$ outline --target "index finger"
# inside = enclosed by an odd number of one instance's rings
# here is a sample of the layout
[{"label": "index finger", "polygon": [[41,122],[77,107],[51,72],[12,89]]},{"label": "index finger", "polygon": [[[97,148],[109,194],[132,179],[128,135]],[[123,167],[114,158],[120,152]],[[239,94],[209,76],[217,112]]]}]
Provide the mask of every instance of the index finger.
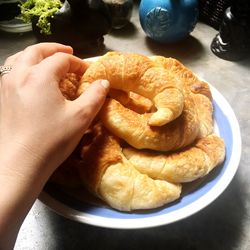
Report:
[{"label": "index finger", "polygon": [[5,66],[9,65],[13,66],[13,65],[18,57],[22,55],[23,51],[21,51],[17,52],[17,53],[10,56],[5,60],[4,65],[7,65]]},{"label": "index finger", "polygon": [[48,57],[35,66],[37,71],[41,71],[41,76],[44,77],[51,77],[59,82],[65,75],[67,72],[74,73],[81,75],[85,72],[88,67],[88,63],[77,57],[69,54],[59,52],[49,57]]},{"label": "index finger", "polygon": [[15,67],[19,66],[23,66],[28,67],[39,63],[44,59],[58,52],[62,52],[66,53],[71,54],[73,53],[73,49],[69,46],[64,45],[57,43],[40,43],[35,45],[29,46],[25,49],[23,50],[22,55],[17,58],[15,62]]}]

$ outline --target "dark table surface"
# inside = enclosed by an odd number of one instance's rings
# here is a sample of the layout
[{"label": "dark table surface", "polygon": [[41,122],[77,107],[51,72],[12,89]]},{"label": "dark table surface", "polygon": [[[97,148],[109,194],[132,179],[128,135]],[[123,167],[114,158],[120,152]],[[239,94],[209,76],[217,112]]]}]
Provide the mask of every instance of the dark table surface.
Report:
[{"label": "dark table surface", "polygon": [[[178,59],[195,72],[209,82],[221,92],[233,108],[240,125],[242,137],[242,155],[238,170],[234,178],[226,190],[210,205],[195,215],[172,224],[153,228],[133,230],[121,230],[96,227],[69,220],[53,212],[38,200],[37,200],[23,223],[16,242],[15,249],[19,250],[24,249],[125,249],[133,249],[154,250],[159,249],[194,250],[198,249],[207,250],[215,249],[224,250],[250,250],[250,158],[249,154],[250,148],[250,113],[248,109],[250,105],[250,60],[235,62],[224,61],[216,57],[210,50],[210,44],[217,31],[203,23],[198,23],[191,36],[178,44],[168,45],[158,44],[146,38],[139,24],[137,9],[134,12],[130,24],[122,30],[115,30],[105,37],[106,50],[117,50],[141,53],[147,55],[160,54],[164,56],[171,56]],[[32,32],[20,34],[11,34],[0,32],[0,64],[3,64],[5,57],[23,49],[27,46],[37,42]]]}]

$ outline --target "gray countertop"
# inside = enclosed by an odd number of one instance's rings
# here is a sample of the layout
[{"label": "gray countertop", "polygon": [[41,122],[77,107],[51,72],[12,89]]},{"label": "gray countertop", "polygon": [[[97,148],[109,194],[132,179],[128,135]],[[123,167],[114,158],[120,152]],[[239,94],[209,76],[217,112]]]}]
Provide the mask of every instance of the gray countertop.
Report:
[{"label": "gray countertop", "polygon": [[[37,200],[25,220],[20,230],[15,246],[15,250],[28,249],[118,249],[132,249],[155,250],[159,249],[194,250],[198,249],[207,250],[215,249],[224,250],[250,250],[250,141],[250,113],[248,109],[250,105],[250,59],[239,62],[231,62],[218,59],[210,50],[210,44],[217,31],[206,25],[199,22],[189,38],[177,44],[171,45],[158,44],[146,38],[139,24],[138,15],[135,9],[130,25],[122,30],[113,31],[105,37],[106,50],[117,50],[141,53],[146,55],[159,54],[174,57],[178,59],[217,88],[224,96],[231,105],[239,121],[242,137],[242,155],[238,171],[232,182],[222,195],[206,208],[191,217],[169,225],[149,229],[131,230],[119,230],[100,228],[68,220],[58,215]],[[23,49],[27,46],[37,42],[32,32],[21,34],[14,34],[0,33],[0,64],[3,64],[5,57]]]}]

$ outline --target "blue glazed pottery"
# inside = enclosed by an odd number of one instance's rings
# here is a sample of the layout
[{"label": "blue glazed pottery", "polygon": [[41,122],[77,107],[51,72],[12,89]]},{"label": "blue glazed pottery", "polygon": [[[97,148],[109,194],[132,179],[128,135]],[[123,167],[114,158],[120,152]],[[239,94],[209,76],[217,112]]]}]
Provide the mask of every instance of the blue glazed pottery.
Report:
[{"label": "blue glazed pottery", "polygon": [[178,41],[184,38],[193,31],[198,19],[198,0],[141,0],[139,8],[139,12],[140,22],[143,29],[146,34],[151,38],[156,41],[164,43],[170,43]]}]

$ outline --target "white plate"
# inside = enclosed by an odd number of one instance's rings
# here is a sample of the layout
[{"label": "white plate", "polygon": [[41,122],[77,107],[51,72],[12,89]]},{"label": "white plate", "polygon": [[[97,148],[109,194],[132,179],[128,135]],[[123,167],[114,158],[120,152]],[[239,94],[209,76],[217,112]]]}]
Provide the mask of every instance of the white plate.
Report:
[{"label": "white plate", "polygon": [[68,218],[81,222],[102,227],[113,228],[126,229],[145,228],[169,224],[177,221],[192,215],[204,208],[216,199],[227,187],[236,173],[239,164],[241,153],[241,138],[239,125],[233,110],[223,96],[212,86],[210,85],[213,97],[215,128],[215,132],[224,139],[226,146],[226,157],[224,162],[207,176],[198,182],[191,183],[178,201],[158,209],[129,213],[121,212],[105,206],[82,202],[65,193],[50,186],[42,192],[39,198],[41,201],[56,212]]}]

